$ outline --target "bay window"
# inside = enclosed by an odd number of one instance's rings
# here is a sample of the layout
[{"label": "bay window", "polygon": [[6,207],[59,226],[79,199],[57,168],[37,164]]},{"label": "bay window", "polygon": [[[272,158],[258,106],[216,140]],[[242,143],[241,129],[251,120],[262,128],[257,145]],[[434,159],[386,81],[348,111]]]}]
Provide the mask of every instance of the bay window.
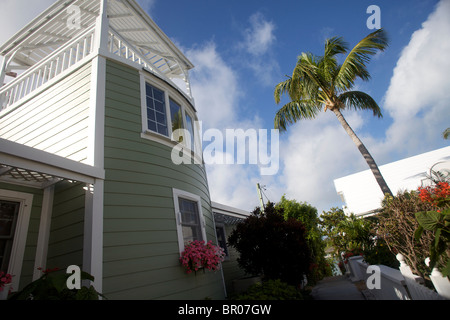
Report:
[{"label": "bay window", "polygon": [[[146,77],[141,74],[141,92],[143,124],[143,132],[142,137],[160,142],[173,147],[173,142],[182,143],[192,151],[200,152],[200,150],[195,150],[195,110],[186,100],[181,94],[166,84],[160,83],[153,81],[147,81]],[[180,131],[179,129],[185,129]]]}]

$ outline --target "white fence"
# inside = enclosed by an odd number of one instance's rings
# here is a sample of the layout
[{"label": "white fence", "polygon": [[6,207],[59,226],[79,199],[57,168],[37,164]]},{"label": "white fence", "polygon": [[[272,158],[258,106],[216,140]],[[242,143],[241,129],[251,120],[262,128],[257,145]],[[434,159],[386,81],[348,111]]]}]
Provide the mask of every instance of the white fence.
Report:
[{"label": "white fence", "polygon": [[[441,300],[450,299],[450,282],[447,277],[443,277],[441,273],[435,268],[430,276],[436,291],[430,289],[423,285],[424,281],[421,277],[413,274],[409,266],[406,264],[403,256],[399,254],[397,257],[400,263],[399,270],[388,267],[383,265],[371,266],[364,262],[361,256],[350,257],[346,266],[348,275],[353,282],[365,281],[371,296],[378,300]],[[374,271],[379,272],[378,286],[372,289],[369,283],[373,279],[372,274]]]}]

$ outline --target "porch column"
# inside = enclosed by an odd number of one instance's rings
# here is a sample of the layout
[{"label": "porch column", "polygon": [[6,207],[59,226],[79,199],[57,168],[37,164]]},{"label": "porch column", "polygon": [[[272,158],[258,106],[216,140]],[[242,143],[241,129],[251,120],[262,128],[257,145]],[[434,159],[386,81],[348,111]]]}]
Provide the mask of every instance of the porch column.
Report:
[{"label": "porch column", "polygon": [[102,293],[103,263],[103,210],[104,180],[96,179],[94,184],[86,184],[85,203],[84,236],[83,255],[83,266],[82,270],[92,275],[95,279],[92,284],[98,292]]},{"label": "porch column", "polygon": [[43,274],[36,268],[41,268],[46,269],[47,256],[50,232],[52,212],[53,207],[54,193],[54,184],[52,186],[45,188],[43,194],[43,200],[42,204],[40,224],[37,244],[35,261],[33,277],[33,281],[39,279]]}]

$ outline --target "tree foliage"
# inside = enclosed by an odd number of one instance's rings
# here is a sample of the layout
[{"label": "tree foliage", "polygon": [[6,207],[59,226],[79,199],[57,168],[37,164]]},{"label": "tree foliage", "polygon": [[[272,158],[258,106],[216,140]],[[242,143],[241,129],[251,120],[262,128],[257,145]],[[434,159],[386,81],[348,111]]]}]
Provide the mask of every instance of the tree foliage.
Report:
[{"label": "tree foliage", "polygon": [[312,284],[322,279],[323,277],[332,275],[331,264],[325,257],[326,256],[325,249],[326,245],[323,239],[323,234],[319,227],[319,218],[317,209],[313,206],[305,202],[298,202],[295,200],[289,200],[283,195],[281,199],[276,205],[276,208],[280,208],[283,210],[285,219],[295,219],[303,223],[306,229],[306,239],[311,252],[311,257],[312,265],[307,275],[309,284]]},{"label": "tree foliage", "polygon": [[285,220],[283,209],[275,207],[273,203],[268,203],[263,213],[258,207],[252,213],[247,219],[237,225],[228,238],[228,244],[236,249],[240,254],[238,261],[239,266],[248,274],[253,275],[263,275],[265,279],[279,280],[298,287],[307,272],[311,262],[311,256],[306,237],[306,229],[302,222],[292,218]]},{"label": "tree foliage", "polygon": [[378,218],[371,217],[367,218],[356,217],[355,215],[346,216],[342,209],[336,208],[331,208],[330,211],[324,213],[320,216],[321,220],[320,224],[325,235],[329,246],[337,260],[341,260],[341,254],[350,255],[358,254],[363,256],[366,262],[374,265],[381,264],[396,268],[399,264],[394,255],[390,250],[383,238],[379,237],[377,232]]}]

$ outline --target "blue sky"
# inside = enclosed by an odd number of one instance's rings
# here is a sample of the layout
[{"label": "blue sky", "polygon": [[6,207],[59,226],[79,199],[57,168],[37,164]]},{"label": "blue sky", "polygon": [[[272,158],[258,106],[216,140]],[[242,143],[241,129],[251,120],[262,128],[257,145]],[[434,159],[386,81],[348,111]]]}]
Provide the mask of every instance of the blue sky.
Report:
[{"label": "blue sky", "polygon": [[[165,33],[177,44],[196,67],[191,72],[192,88],[200,118],[207,127],[222,129],[231,128],[272,129],[274,115],[278,108],[273,99],[273,90],[276,84],[292,73],[298,54],[309,51],[321,56],[325,38],[341,35],[351,46],[372,31],[367,28],[366,22],[370,15],[365,12],[369,5],[378,5],[381,10],[381,25],[388,33],[391,45],[385,52],[374,57],[369,65],[372,78],[368,83],[356,83],[356,88],[371,94],[383,110],[383,119],[374,118],[370,113],[345,112],[347,120],[367,146],[379,165],[450,145],[440,136],[444,129],[450,126],[450,76],[450,61],[445,58],[450,50],[450,0],[397,0],[295,1],[231,0],[227,1],[195,0],[190,1],[150,0],[137,0]],[[258,204],[256,182],[266,186],[265,194],[272,201],[278,201],[284,193],[289,198],[310,203],[320,211],[343,205],[334,188],[333,180],[369,168],[334,116],[329,112],[319,116],[316,120],[301,122],[292,126],[280,136],[280,170],[276,176],[261,176],[256,166],[230,165],[207,166],[212,200],[251,211]],[[50,5],[53,1],[2,0],[2,11],[10,13],[0,22],[2,42]]]}]

